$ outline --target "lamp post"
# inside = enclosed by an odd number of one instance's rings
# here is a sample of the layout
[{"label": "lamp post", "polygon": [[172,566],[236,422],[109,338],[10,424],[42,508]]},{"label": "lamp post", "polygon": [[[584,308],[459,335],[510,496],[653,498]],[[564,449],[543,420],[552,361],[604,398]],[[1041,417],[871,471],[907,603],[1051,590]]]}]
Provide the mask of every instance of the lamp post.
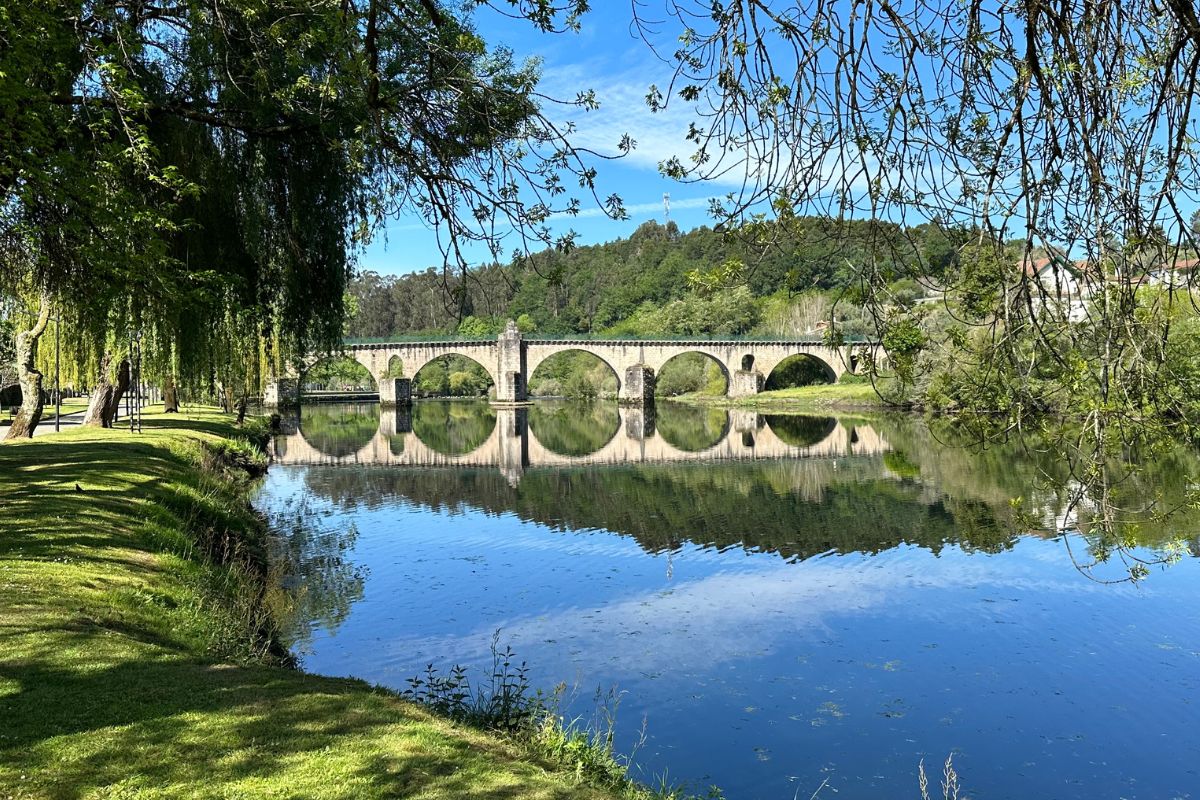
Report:
[{"label": "lamp post", "polygon": [[130,433],[141,433],[142,426],[141,411],[141,347],[142,331],[138,329],[131,331],[130,342],[130,368],[131,372],[130,379],[132,394],[132,405],[129,409],[130,423]]},{"label": "lamp post", "polygon": [[60,432],[61,418],[61,395],[60,372],[60,345],[61,313],[54,318],[55,326],[55,433]]}]

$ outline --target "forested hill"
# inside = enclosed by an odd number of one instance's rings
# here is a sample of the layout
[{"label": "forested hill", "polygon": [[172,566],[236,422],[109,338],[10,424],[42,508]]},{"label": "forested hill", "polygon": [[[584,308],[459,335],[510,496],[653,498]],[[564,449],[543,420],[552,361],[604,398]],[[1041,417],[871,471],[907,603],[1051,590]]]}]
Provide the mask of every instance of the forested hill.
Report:
[{"label": "forested hill", "polygon": [[[350,286],[353,318],[347,333],[358,338],[455,330],[463,323],[491,330],[499,319],[521,319],[523,327],[545,333],[599,332],[604,331],[699,333],[707,325],[716,326],[711,332],[743,333],[756,325],[760,297],[845,286],[854,280],[858,268],[869,261],[895,264],[898,277],[919,260],[924,263],[923,273],[937,275],[950,265],[955,250],[945,233],[932,225],[905,230],[893,224],[873,221],[841,222],[818,218],[801,218],[761,231],[772,238],[770,246],[752,245],[745,235],[730,235],[704,226],[683,234],[673,222],[662,225],[653,220],[643,223],[630,237],[598,245],[577,247],[566,254],[547,250],[523,262],[482,267],[461,278],[448,279],[437,269],[396,277],[364,271]],[[695,283],[688,274],[715,275],[726,283],[720,297],[689,298]],[[745,273],[720,275],[722,264],[745,264]]]}]

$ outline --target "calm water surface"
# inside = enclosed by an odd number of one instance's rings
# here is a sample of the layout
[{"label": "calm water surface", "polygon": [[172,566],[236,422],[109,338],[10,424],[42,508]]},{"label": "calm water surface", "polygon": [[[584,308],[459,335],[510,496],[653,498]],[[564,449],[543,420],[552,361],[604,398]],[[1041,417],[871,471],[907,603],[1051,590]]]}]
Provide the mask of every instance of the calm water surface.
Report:
[{"label": "calm water surface", "polygon": [[[698,790],[716,783],[731,798],[807,798],[827,779],[821,798],[917,797],[915,773],[921,758],[936,771],[950,752],[970,796],[980,798],[1200,798],[1200,564],[1190,555],[1137,584],[1104,585],[1075,569],[1088,539],[1054,535],[1059,526],[1087,531],[1086,510],[1063,520],[1064,487],[1053,484],[1054,465],[998,449],[977,453],[942,444],[919,420],[766,416],[660,405],[655,415],[603,405],[539,404],[528,410],[494,409],[480,403],[420,402],[409,412],[383,411],[376,406],[305,407],[295,432],[276,440],[277,456],[258,501],[278,530],[285,587],[297,601],[292,644],[309,671],[361,678],[401,689],[428,664],[469,666],[478,677],[490,673],[493,634],[528,663],[535,686],[572,686],[569,714],[588,714],[596,689],[619,688],[618,748],[632,750],[645,723],[646,740],[635,753],[635,773],[648,778],[665,774]],[[1176,536],[1198,541],[1187,518],[1138,532],[1149,547]],[[1151,477],[1163,492],[1181,491],[1182,464],[1163,462]],[[1015,522],[1010,499],[1019,496],[1047,523],[1048,533]]]}]

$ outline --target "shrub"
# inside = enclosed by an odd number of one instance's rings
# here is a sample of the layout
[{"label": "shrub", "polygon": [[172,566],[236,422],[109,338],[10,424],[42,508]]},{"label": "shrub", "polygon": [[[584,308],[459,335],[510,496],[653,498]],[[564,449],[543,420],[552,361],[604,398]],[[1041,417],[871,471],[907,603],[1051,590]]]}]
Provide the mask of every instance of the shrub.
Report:
[{"label": "shrub", "polygon": [[570,377],[563,388],[563,392],[565,396],[573,399],[584,399],[591,400],[597,398],[599,394],[598,386],[584,373],[574,372]]}]

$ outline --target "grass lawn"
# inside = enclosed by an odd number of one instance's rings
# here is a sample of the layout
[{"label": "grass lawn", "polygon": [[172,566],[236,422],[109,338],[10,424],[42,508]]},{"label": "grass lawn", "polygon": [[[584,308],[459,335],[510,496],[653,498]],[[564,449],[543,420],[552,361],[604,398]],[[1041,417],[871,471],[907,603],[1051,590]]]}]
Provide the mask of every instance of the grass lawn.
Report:
[{"label": "grass lawn", "polygon": [[48,437],[0,445],[0,798],[374,798],[598,798],[611,796],[531,760],[517,744],[437,719],[418,708],[360,682],[305,675],[254,657],[261,641],[249,633],[257,604],[239,599],[255,593],[247,573],[219,566],[197,546],[196,530],[209,531],[209,541],[229,542],[219,534],[253,524],[240,490],[201,467],[202,441],[231,433],[230,417],[209,409],[178,415],[146,415],[146,433],[136,437],[124,430],[76,429]]},{"label": "grass lawn", "polygon": [[880,408],[884,405],[870,383],[837,383],[798,387],[762,392],[756,395],[738,398],[698,394],[684,395],[673,399],[684,402],[716,406],[768,410],[820,410],[844,408]]}]

